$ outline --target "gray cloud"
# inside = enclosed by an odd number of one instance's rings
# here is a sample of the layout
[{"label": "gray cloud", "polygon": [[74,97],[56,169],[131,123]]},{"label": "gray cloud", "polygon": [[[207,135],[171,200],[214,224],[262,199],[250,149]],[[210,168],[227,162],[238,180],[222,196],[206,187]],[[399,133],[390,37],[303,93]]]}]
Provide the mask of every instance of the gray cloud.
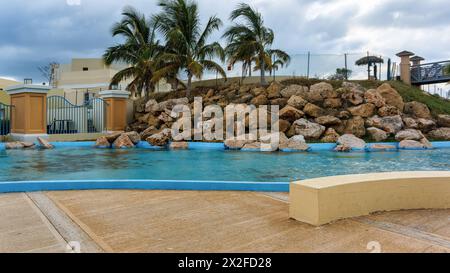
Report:
[{"label": "gray cloud", "polygon": [[[392,1],[384,0],[370,5],[365,1],[347,0],[314,1],[300,0],[252,0],[247,2],[256,7],[264,16],[267,25],[275,30],[276,36],[275,47],[282,48],[293,54],[306,52],[323,53],[363,52],[369,50],[388,56],[393,56],[398,51],[406,49],[415,51],[428,59],[447,59],[450,54],[448,31],[450,31],[450,7],[442,0],[415,1],[399,0]],[[2,3],[0,11],[0,76],[14,77],[20,80],[26,77],[42,80],[36,67],[53,60],[63,63],[69,62],[72,57],[100,57],[105,48],[118,41],[110,36],[110,26],[120,18],[120,12],[125,5],[135,6],[147,15],[158,12],[155,0],[81,0],[80,6],[68,6],[65,0],[17,0]],[[210,15],[217,15],[224,21],[225,27],[229,25],[228,17],[230,12],[241,0],[198,0],[203,21]],[[216,33],[211,39],[220,39],[220,33]]]}]

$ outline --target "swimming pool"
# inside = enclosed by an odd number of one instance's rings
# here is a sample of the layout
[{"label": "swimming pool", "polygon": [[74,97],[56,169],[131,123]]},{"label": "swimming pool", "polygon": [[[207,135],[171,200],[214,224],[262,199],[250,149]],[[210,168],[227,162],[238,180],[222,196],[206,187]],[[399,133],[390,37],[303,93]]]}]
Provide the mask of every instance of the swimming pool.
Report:
[{"label": "swimming pool", "polygon": [[437,170],[446,171],[450,170],[450,149],[422,150],[410,150],[379,152],[368,152],[338,153],[330,151],[314,151],[306,153],[262,153],[235,151],[226,151],[218,149],[206,149],[171,151],[163,151],[148,149],[115,150],[111,149],[94,149],[88,145],[84,147],[67,147],[63,145],[53,150],[14,150],[0,151],[0,184],[9,181],[93,180],[176,180],[209,181],[243,181],[266,182],[286,182],[303,179],[337,175],[397,171],[432,171]]}]

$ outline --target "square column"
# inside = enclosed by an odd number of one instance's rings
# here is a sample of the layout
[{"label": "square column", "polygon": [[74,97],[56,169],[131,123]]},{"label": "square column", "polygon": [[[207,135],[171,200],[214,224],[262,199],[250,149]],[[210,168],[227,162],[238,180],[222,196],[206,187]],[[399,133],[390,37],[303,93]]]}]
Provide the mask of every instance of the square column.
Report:
[{"label": "square column", "polygon": [[414,53],[407,51],[403,51],[398,53],[395,55],[401,58],[400,67],[400,77],[402,81],[406,84],[411,85],[411,64],[410,57],[414,55]]},{"label": "square column", "polygon": [[12,108],[11,113],[11,135],[13,139],[20,141],[35,142],[37,137],[48,138],[47,131],[47,94],[51,87],[40,85],[31,85],[23,84],[6,88],[6,92],[10,95]]},{"label": "square column", "polygon": [[127,125],[127,100],[130,96],[130,92],[121,90],[106,90],[99,93],[101,98],[106,102],[106,132],[120,131],[124,131]]}]

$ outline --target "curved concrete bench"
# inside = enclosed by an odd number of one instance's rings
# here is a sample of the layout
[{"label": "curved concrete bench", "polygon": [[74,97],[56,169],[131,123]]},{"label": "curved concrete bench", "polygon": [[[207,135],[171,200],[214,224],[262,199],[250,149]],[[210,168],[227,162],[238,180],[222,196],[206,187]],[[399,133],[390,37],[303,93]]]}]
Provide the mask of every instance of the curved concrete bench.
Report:
[{"label": "curved concrete bench", "polygon": [[410,209],[443,209],[450,208],[450,172],[394,172],[392,173],[377,173],[357,175],[350,175],[318,178],[295,182],[290,184],[290,217],[299,221],[318,226],[340,219],[366,215],[374,212]]}]

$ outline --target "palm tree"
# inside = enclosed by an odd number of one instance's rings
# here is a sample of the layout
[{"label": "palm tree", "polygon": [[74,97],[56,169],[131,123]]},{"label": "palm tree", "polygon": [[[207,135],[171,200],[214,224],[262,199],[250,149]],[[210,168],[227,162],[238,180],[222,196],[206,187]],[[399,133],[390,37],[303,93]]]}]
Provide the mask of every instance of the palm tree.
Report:
[{"label": "palm tree", "polygon": [[190,92],[192,88],[192,81],[193,77],[201,79],[205,71],[210,71],[219,73],[222,77],[226,78],[226,74],[222,67],[214,61],[214,57],[224,61],[224,50],[218,42],[208,44],[207,41],[210,35],[221,27],[222,23],[220,19],[214,16],[209,18],[208,22],[202,32],[201,25],[199,16],[197,3],[189,0],[160,0],[158,5],[162,8],[162,12],[154,17],[154,21],[158,22],[157,27],[166,39],[166,47],[163,55],[163,59],[179,72],[181,71],[186,73],[188,79],[187,84],[187,96],[190,96]]},{"label": "palm tree", "polygon": [[252,75],[252,63],[254,60],[254,52],[253,47],[248,45],[245,40],[244,37],[236,36],[233,40],[229,42],[229,43],[225,49],[225,54],[227,57],[229,66],[233,66],[240,62],[242,63],[242,80],[247,74],[250,78]]},{"label": "palm tree", "polygon": [[103,56],[106,65],[110,65],[115,62],[120,62],[128,64],[130,66],[116,73],[111,81],[110,86],[118,85],[120,82],[131,79],[131,81],[126,88],[134,94],[140,95],[144,90],[146,98],[155,88],[155,84],[162,78],[168,74],[170,67],[159,58],[163,52],[164,48],[156,38],[156,23],[146,19],[145,15],[140,13],[131,7],[125,7],[122,14],[124,18],[119,22],[113,25],[112,32],[113,37],[117,36],[121,36],[125,39],[124,43],[114,46],[108,48]]},{"label": "palm tree", "polygon": [[[281,50],[277,49],[270,49],[266,51],[266,55],[264,59],[265,61],[265,70],[270,73],[270,76],[274,75],[275,71],[277,71],[281,68],[290,64],[291,58],[287,53]],[[260,62],[259,58],[254,57],[255,65],[254,70],[256,71],[261,69]]]},{"label": "palm tree", "polygon": [[[235,23],[232,27],[228,28],[223,37],[227,39],[228,45],[226,49],[230,64],[233,64],[238,61],[242,61],[246,67],[251,69],[251,62],[255,60],[257,67],[261,73],[261,85],[267,85],[265,77],[265,73],[268,67],[267,64],[271,65],[270,57],[268,51],[274,40],[274,34],[273,30],[264,26],[264,21],[261,14],[252,8],[248,4],[242,3],[230,14],[230,20],[235,21],[240,18],[244,21],[240,23]],[[280,50],[273,50],[272,53],[277,54],[283,52]],[[284,51],[282,55],[287,55]]]}]

